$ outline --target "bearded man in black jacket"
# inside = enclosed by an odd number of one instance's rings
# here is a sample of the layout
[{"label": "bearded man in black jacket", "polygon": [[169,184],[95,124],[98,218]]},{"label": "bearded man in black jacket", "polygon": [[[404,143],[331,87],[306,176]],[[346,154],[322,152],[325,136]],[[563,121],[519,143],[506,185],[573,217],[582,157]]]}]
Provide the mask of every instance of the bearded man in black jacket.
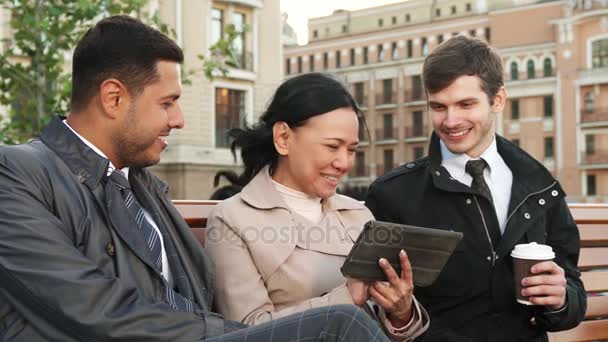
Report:
[{"label": "bearded man in black jacket", "polygon": [[[428,287],[415,287],[415,295],[431,315],[431,327],[419,340],[424,341],[505,341],[548,341],[546,332],[573,328],[583,319],[586,308],[586,294],[577,268],[580,246],[579,233],[567,206],[563,189],[544,166],[518,147],[495,133],[496,115],[503,110],[507,96],[503,81],[502,59],[484,42],[459,35],[441,44],[424,60],[423,77],[427,94],[429,115],[434,128],[427,156],[394,169],[376,180],[370,187],[366,203],[378,220],[463,232],[464,237],[434,284]],[[523,293],[533,305],[527,306],[516,302],[511,252],[516,244],[530,242],[550,245],[555,253],[555,259],[537,264],[531,269],[533,276],[522,279]]]}]

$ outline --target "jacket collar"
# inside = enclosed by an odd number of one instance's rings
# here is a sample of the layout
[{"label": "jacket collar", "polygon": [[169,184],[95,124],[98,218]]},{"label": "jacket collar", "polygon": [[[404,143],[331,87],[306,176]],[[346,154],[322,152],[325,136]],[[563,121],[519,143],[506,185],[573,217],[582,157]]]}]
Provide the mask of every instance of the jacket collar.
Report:
[{"label": "jacket collar", "polygon": [[[110,161],[100,155],[88,146],[71,131],[63,122],[66,117],[59,116],[55,116],[41,134],[40,139],[44,144],[59,156],[76,177],[78,181],[87,185],[90,189],[94,189],[106,176]],[[162,193],[168,193],[168,184],[152,176],[143,169],[130,168],[130,173],[139,176],[145,186],[155,185]]]},{"label": "jacket collar", "polygon": [[[269,167],[266,166],[256,174],[256,175],[243,189],[240,194],[242,200],[254,207],[260,209],[266,209],[281,208],[289,210],[287,204],[285,203],[273,184],[269,174]],[[322,200],[322,205],[329,210],[338,210],[361,209],[365,208],[363,204],[341,195],[336,194],[328,198]]]},{"label": "jacket collar", "polygon": [[[506,139],[497,134],[495,136],[497,150],[513,174],[513,187],[520,187],[523,192],[531,193],[546,188],[555,182],[554,178],[551,174],[542,164],[532,157],[526,152],[513,144]],[[433,132],[430,140],[428,153],[430,162],[429,171],[434,175],[438,172],[442,173],[443,170],[447,175],[447,170],[441,167],[441,163],[442,159],[441,155],[440,138]],[[439,184],[444,184],[440,180]]]}]

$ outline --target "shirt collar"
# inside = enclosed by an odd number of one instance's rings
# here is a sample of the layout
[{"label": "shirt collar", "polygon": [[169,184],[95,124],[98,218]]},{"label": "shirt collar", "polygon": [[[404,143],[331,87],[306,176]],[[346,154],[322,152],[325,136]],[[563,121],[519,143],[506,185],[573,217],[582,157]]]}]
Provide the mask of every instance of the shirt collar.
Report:
[{"label": "shirt collar", "polygon": [[465,169],[467,162],[472,159],[484,159],[487,163],[490,177],[493,169],[496,169],[500,162],[500,156],[497,149],[496,138],[494,137],[491,144],[486,149],[480,156],[479,158],[471,158],[465,153],[452,153],[445,145],[443,141],[440,141],[440,148],[442,160],[441,165],[445,167],[449,171],[451,176],[457,179],[462,179],[467,176]]},{"label": "shirt collar", "polygon": [[[113,163],[107,157],[103,152],[92,143],[84,137],[82,136],[69,125],[65,119],[61,121],[85,144],[100,156],[106,159],[108,159],[109,163],[108,169],[107,172],[107,176],[108,176],[116,169]],[[121,170],[127,179],[128,179],[129,171],[129,167],[125,167],[121,169]]]}]

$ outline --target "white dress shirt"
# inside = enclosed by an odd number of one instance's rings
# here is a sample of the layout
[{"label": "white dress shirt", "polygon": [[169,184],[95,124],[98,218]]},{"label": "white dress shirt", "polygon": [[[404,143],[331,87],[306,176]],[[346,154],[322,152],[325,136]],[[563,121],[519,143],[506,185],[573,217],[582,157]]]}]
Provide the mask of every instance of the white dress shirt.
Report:
[{"label": "white dress shirt", "polygon": [[472,182],[472,176],[465,171],[465,167],[467,162],[472,159],[484,159],[488,165],[484,170],[484,178],[491,192],[492,197],[501,233],[504,234],[507,218],[509,206],[513,176],[511,171],[497,151],[496,141],[495,137],[489,147],[481,154],[479,158],[470,158],[466,153],[455,154],[448,150],[443,141],[440,142],[441,148],[442,161],[441,165],[448,171],[452,178],[470,187]]},{"label": "white dress shirt", "polygon": [[[165,279],[168,283],[171,288],[173,287],[173,281],[164,244],[163,237],[157,225],[154,221],[151,216],[146,209],[142,207],[146,219],[151,225],[155,230],[159,237],[161,244],[162,266],[162,274]],[[104,158],[108,159],[104,153],[85,138],[79,134],[63,119],[63,123],[84,143],[99,155]],[[108,177],[115,169],[113,163],[109,160],[109,166],[107,172]],[[127,167],[120,169],[128,180],[129,167]]]}]

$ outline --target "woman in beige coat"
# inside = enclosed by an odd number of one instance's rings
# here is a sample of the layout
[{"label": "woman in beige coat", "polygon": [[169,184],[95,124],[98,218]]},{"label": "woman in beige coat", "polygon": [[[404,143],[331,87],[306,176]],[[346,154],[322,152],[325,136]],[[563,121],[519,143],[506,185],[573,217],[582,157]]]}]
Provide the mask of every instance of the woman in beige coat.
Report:
[{"label": "woman in beige coat", "polygon": [[428,315],[414,298],[411,267],[404,251],[400,255],[403,271],[399,276],[383,258],[378,262],[388,276],[389,282],[366,283],[353,279],[344,279],[339,270],[365,223],[373,218],[369,210],[359,202],[335,193],[340,179],[351,170],[358,141],[360,111],[352,97],[338,81],[326,75],[315,73],[295,77],[283,83],[277,90],[271,103],[257,125],[251,128],[233,130],[232,152],[239,147],[245,167],[242,180],[249,181],[241,193],[219,204],[211,213],[208,223],[206,246],[216,265],[216,304],[219,312],[227,318],[254,325],[314,307],[349,303],[367,307],[394,341],[411,341],[428,328]]}]

